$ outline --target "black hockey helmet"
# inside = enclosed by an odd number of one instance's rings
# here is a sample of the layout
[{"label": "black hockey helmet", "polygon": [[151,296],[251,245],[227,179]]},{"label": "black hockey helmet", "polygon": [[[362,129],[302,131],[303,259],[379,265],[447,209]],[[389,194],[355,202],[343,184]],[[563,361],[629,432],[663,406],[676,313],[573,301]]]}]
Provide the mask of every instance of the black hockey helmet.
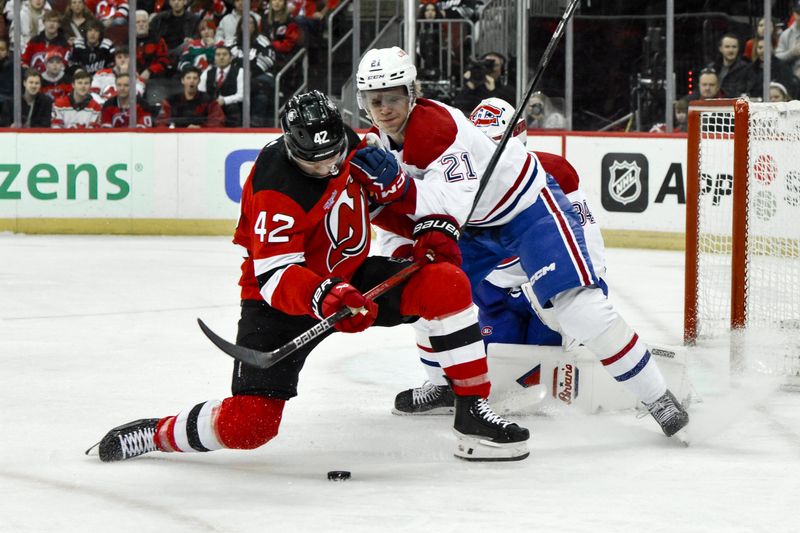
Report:
[{"label": "black hockey helmet", "polygon": [[339,112],[334,103],[325,95],[319,91],[315,90],[294,97],[288,102],[282,115],[280,121],[286,147],[292,157],[305,161],[314,162],[323,160],[344,152],[347,140],[343,121]]}]

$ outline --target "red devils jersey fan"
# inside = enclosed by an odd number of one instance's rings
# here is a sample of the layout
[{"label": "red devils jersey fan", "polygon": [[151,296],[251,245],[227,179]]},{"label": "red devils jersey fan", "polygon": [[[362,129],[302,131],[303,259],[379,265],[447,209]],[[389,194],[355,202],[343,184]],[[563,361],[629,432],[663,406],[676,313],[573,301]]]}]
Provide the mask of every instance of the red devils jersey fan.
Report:
[{"label": "red devils jersey fan", "polygon": [[[425,263],[415,275],[371,302],[362,293],[409,265],[408,261],[369,255],[370,232],[367,191],[351,172],[351,156],[360,144],[357,135],[344,125],[336,106],[317,90],[292,98],[280,119],[284,135],[266,146],[261,152],[243,188],[240,217],[233,241],[247,249],[241,274],[242,304],[236,344],[264,351],[276,349],[315,325],[317,321],[347,306],[353,310],[352,316],[336,323],[336,330],[352,333],[374,326],[393,326],[421,319],[428,321],[436,334],[431,350],[441,359],[455,395],[463,400],[456,412],[454,428],[460,442],[455,455],[471,460],[517,460],[526,457],[529,431],[494,414],[486,399],[490,390],[484,349],[472,304],[468,279],[458,267],[448,262]],[[250,449],[262,446],[277,435],[286,401],[297,395],[299,374],[308,356],[325,335],[314,339],[266,371],[235,361],[231,396],[222,401],[212,400],[195,404],[173,416],[138,420],[112,429],[97,446],[101,461],[119,461],[154,451],[173,452],[204,452],[225,448]],[[391,178],[386,180],[387,189],[409,186],[397,165]]]}]

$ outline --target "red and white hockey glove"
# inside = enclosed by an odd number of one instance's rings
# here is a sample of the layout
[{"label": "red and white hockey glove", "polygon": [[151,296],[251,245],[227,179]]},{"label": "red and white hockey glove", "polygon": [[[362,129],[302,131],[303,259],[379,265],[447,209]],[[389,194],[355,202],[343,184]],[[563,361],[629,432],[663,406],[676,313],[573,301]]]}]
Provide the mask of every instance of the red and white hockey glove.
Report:
[{"label": "red and white hockey glove", "polygon": [[357,150],[351,160],[351,175],[370,192],[377,203],[382,204],[387,204],[401,199],[408,190],[410,181],[400,167],[394,155],[387,151],[371,146]]},{"label": "red and white hockey glove", "polygon": [[449,262],[457,266],[462,265],[462,256],[458,244],[460,233],[459,226],[453,217],[445,215],[436,215],[422,218],[414,225],[413,236],[415,240],[413,250],[413,257],[416,262]]},{"label": "red and white hockey glove", "polygon": [[363,331],[373,324],[377,317],[378,305],[373,301],[366,298],[353,286],[337,278],[327,278],[317,287],[312,296],[311,309],[317,318],[323,319],[335,313],[344,307],[348,307],[356,312],[353,316],[340,320],[333,326],[339,331],[351,333]]}]

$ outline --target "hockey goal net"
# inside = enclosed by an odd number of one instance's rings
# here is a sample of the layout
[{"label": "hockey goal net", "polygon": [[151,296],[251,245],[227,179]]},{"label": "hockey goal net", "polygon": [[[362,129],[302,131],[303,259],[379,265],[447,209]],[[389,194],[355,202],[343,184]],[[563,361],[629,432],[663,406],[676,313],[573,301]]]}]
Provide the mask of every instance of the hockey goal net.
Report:
[{"label": "hockey goal net", "polygon": [[772,373],[797,374],[800,354],[800,102],[778,103],[756,103],[741,99],[700,101],[689,108],[688,129],[685,304],[684,335],[686,344],[696,344],[710,340],[729,342],[732,369],[750,367]]}]

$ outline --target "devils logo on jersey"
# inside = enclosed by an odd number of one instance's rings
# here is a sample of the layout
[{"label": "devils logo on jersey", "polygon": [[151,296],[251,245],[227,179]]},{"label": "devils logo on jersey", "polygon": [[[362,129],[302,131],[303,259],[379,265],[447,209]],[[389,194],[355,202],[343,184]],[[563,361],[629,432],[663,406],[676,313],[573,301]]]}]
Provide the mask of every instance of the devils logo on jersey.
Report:
[{"label": "devils logo on jersey", "polygon": [[[359,255],[367,245],[370,237],[369,226],[365,218],[367,207],[364,203],[363,195],[359,193],[353,194],[352,178],[348,178],[348,186],[339,194],[325,218],[325,228],[331,243],[327,258],[327,268],[332,272],[337,265],[347,258]],[[360,192],[360,187],[354,189]]]}]

